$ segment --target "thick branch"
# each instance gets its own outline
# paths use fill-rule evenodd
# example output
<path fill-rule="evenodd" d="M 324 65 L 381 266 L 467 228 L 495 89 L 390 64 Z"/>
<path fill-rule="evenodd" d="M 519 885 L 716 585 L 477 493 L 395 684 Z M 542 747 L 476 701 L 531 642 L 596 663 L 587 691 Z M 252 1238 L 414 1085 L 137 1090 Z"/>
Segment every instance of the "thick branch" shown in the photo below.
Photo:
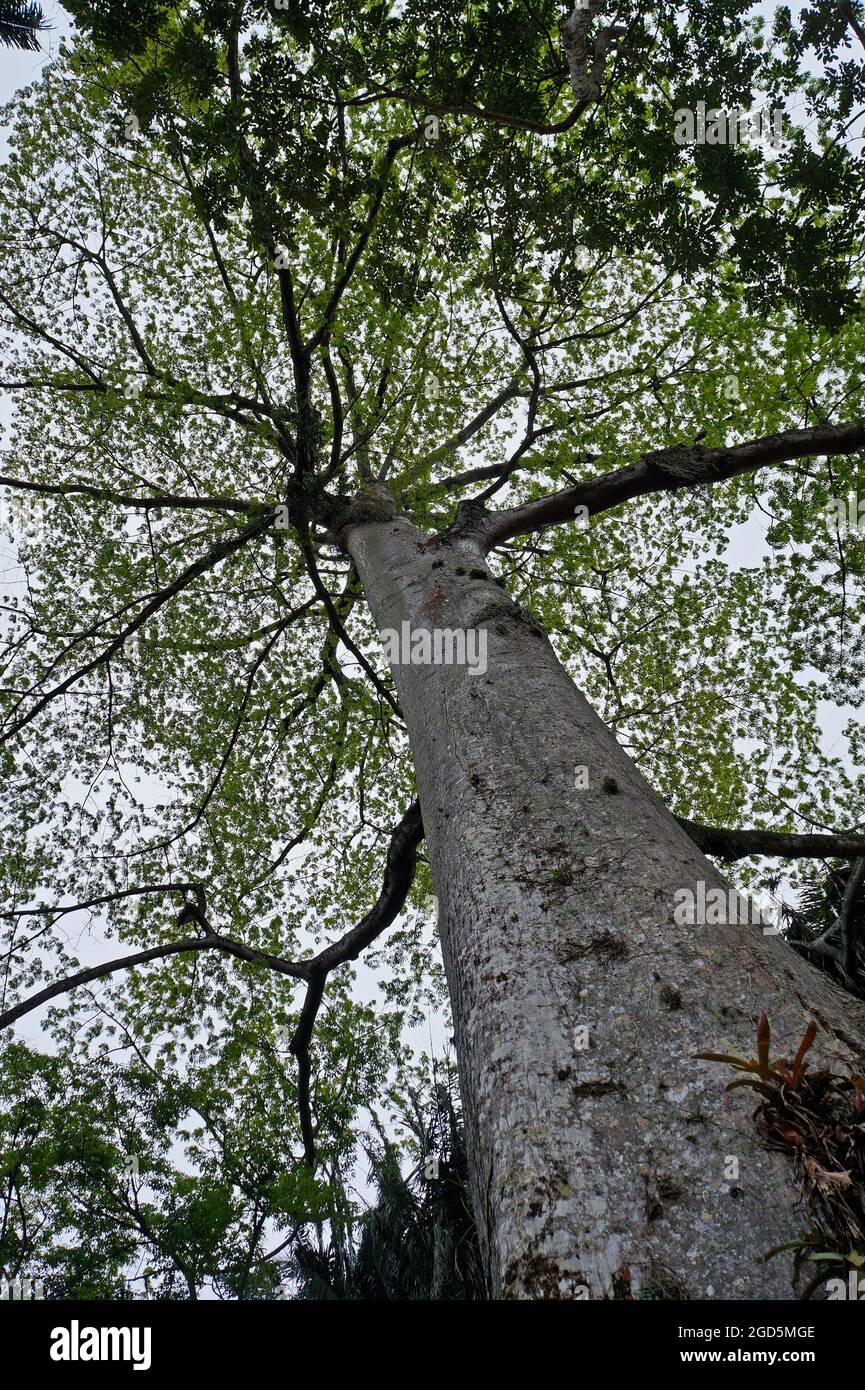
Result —
<path fill-rule="evenodd" d="M 865 47 L 865 33 L 853 9 L 853 6 L 846 0 L 839 0 L 838 8 L 858 38 L 863 47 Z"/>
<path fill-rule="evenodd" d="M 790 858 L 850 858 L 865 855 L 865 835 L 848 834 L 843 832 L 823 833 L 802 833 L 782 832 L 758 829 L 743 830 L 712 827 L 677 816 L 678 821 L 702 852 L 732 861 L 756 855 Z"/>
<path fill-rule="evenodd" d="M 786 431 L 730 447 L 708 448 L 701 445 L 680 445 L 647 453 L 633 463 L 563 491 L 513 508 L 488 513 L 482 530 L 486 550 L 516 536 L 533 532 L 553 524 L 572 521 L 578 509 L 585 508 L 590 517 L 643 495 L 715 483 L 768 466 L 808 457 L 851 453 L 865 447 L 865 421 L 854 421 L 844 424 Z"/>
<path fill-rule="evenodd" d="M 572 89 L 580 108 L 599 101 L 606 58 L 610 45 L 626 35 L 627 31 L 622 25 L 602 29 L 594 41 L 589 39 L 589 30 L 596 13 L 603 8 L 603 0 L 585 0 L 576 4 L 570 16 L 560 23 L 560 33 L 568 64 Z"/>
<path fill-rule="evenodd" d="M 345 961 L 353 960 L 394 921 L 404 904 L 415 875 L 417 847 L 423 839 L 424 832 L 419 802 L 414 800 L 392 832 L 387 854 L 382 889 L 374 906 L 359 923 L 334 944 L 324 949 L 309 962 L 310 967 L 328 972 Z"/>

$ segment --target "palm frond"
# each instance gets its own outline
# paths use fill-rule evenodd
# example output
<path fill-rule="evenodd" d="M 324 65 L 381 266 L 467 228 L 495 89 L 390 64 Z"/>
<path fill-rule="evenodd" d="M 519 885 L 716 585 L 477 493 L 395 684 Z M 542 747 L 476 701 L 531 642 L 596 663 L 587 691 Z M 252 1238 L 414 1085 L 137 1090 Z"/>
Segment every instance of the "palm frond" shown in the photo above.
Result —
<path fill-rule="evenodd" d="M 39 51 L 40 46 L 38 34 L 47 30 L 41 6 L 28 0 L 0 0 L 0 45 L 26 51 Z"/>
<path fill-rule="evenodd" d="M 367 1150 L 376 1195 L 374 1204 L 363 1213 L 350 1233 L 339 1223 L 332 1223 L 328 1242 L 304 1239 L 296 1244 L 290 1266 L 298 1300 L 335 1299 L 374 1301 L 476 1300 L 484 1298 L 484 1282 L 467 1184 L 467 1165 L 461 1116 L 449 1088 L 436 1084 L 431 1099 L 411 1096 L 412 1112 L 409 1124 L 421 1162 L 407 1175 L 403 1173 L 398 1146 L 382 1135 Z M 428 1158 L 437 1159 L 437 1177 L 424 1176 Z"/>

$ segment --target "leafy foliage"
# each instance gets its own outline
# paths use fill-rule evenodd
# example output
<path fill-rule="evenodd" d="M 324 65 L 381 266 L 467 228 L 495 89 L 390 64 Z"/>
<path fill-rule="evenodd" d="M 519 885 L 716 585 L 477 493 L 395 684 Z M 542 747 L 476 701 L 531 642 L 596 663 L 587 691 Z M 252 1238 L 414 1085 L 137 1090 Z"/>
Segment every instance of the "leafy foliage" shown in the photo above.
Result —
<path fill-rule="evenodd" d="M 336 1168 L 330 1180 L 314 1177 L 286 1151 L 268 1089 L 273 1079 L 260 1078 L 254 1097 L 218 1087 L 210 1075 L 182 1086 L 162 1078 L 139 1058 L 120 1066 L 105 1054 L 80 1065 L 12 1043 L 3 1048 L 0 1099 L 0 1279 L 42 1278 L 46 1297 L 76 1300 L 215 1297 L 247 1300 L 281 1298 L 441 1299 L 483 1297 L 483 1282 L 469 1200 L 463 1130 L 452 1070 L 446 1066 L 431 1087 L 420 1078 L 395 1097 L 400 1123 L 368 1150 L 378 1200 L 368 1209 L 350 1197 L 347 1179 Z M 406 1159 L 413 1165 L 406 1178 L 401 1171 Z"/>
<path fill-rule="evenodd" d="M 367 911 L 378 890 L 389 827 L 414 793 L 411 754 L 376 631 L 327 522 L 337 503 L 380 475 L 418 526 L 435 531 L 480 487 L 515 505 L 686 439 L 716 445 L 862 412 L 862 164 L 849 123 L 865 92 L 851 32 L 834 3 L 777 13 L 773 31 L 741 0 L 645 4 L 608 57 L 598 98 L 579 111 L 553 4 L 266 4 L 261 0 L 69 0 L 79 36 L 7 110 L 10 151 L 0 192 L 0 342 L 15 408 L 0 467 L 32 510 L 13 515 L 14 568 L 0 595 L 0 874 L 5 1007 L 86 960 L 174 942 L 187 884 L 204 893 L 212 920 L 256 950 L 294 957 L 333 940 Z M 821 467 L 808 460 L 696 491 L 650 496 L 591 521 L 510 543 L 493 559 L 511 595 L 540 618 L 567 668 L 674 811 L 723 824 L 862 824 L 862 640 L 863 534 L 825 524 L 831 500 L 865 490 L 860 454 Z M 54 1003 L 44 1025 L 69 1074 L 82 1077 L 111 1048 L 177 1131 L 187 1093 L 249 1135 L 274 1221 L 300 1185 L 296 1076 L 287 1046 L 302 1008 L 295 983 L 247 963 L 200 955 L 163 959 Z M 334 973 L 313 1045 L 314 1107 L 324 1183 L 345 1181 L 362 1135 L 405 1059 L 407 1030 L 447 1007 L 424 863 L 409 908 L 365 966 Z M 781 147 L 676 145 L 674 111 L 700 102 L 726 106 L 783 105 L 788 118 Z M 220 1177 L 183 1264 L 240 1288 L 235 1188 Z M 165 1210 L 192 1212 L 194 1190 L 166 1172 Z M 126 1248 L 106 1270 L 69 1274 L 71 1288 L 118 1279 Z M 184 1279 L 173 1253 L 156 1276 L 172 1292 Z M 308 381 L 296 370 L 297 334 L 310 343 Z M 822 737 L 827 706 L 838 714 L 838 739 Z M 194 1145 L 189 1166 L 200 1177 L 212 1160 Z M 64 1215 L 52 1186 L 50 1230 Z M 9 1076 L 27 1094 L 24 1065 Z"/>
<path fill-rule="evenodd" d="M 195 1298 L 207 1291 L 221 1298 L 258 1299 L 280 1297 L 280 1269 L 267 1250 L 284 1242 L 279 1237 L 327 1208 L 328 1186 L 288 1153 L 265 1076 L 237 1091 L 218 1086 L 212 1073 L 184 1085 L 159 1075 L 140 1055 L 120 1067 L 106 1053 L 81 1063 L 11 1043 L 3 1049 L 0 1076 L 0 1278 L 42 1277 L 47 1298 Z"/>

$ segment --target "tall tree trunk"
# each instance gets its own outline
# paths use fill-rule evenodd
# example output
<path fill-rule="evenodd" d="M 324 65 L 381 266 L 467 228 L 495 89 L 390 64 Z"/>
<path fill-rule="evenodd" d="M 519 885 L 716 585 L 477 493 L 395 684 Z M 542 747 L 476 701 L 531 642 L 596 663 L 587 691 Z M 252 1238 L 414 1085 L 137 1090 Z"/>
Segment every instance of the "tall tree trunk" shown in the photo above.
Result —
<path fill-rule="evenodd" d="M 797 1235 L 808 1224 L 788 1158 L 763 1148 L 752 1122 L 753 1092 L 741 1090 L 726 1100 L 724 1068 L 692 1059 L 701 1049 L 753 1056 L 759 1012 L 769 1014 L 775 1051 L 792 1056 L 811 1017 L 820 1025 L 815 1056 L 843 1071 L 850 1059 L 862 1070 L 863 1010 L 759 926 L 677 926 L 673 916 L 675 890 L 727 885 L 656 796 L 561 666 L 547 638 L 495 582 L 471 534 L 428 542 L 405 518 L 350 527 L 344 537 L 379 628 L 487 628 L 488 668 L 483 676 L 457 665 L 394 665 L 393 672 L 411 740 L 453 1011 L 476 1215 L 493 1298 L 614 1298 L 648 1283 L 658 1296 L 710 1299 L 792 1298 L 787 1259 L 761 1262 L 763 1251 Z"/>

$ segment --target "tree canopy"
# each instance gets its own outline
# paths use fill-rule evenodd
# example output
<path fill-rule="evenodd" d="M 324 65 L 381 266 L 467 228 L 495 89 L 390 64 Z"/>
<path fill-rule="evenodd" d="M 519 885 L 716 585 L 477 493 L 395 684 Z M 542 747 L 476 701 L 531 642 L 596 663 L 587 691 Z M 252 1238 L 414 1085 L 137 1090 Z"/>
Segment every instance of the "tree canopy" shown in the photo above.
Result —
<path fill-rule="evenodd" d="M 14 406 L 0 461 L 16 558 L 0 593 L 0 909 L 4 929 L 2 1018 L 26 1037 L 27 1001 L 82 970 L 97 972 L 44 1000 L 54 1056 L 4 1044 L 4 1148 L 47 1166 L 66 1087 L 83 1114 L 110 1095 L 77 1179 L 139 1153 L 160 1231 L 199 1233 L 163 1277 L 172 1292 L 219 1268 L 224 1296 L 265 1296 L 273 1277 L 244 1263 L 268 1230 L 287 1234 L 305 1210 L 316 1215 L 409 1057 L 408 1030 L 447 1006 L 404 722 L 356 574 L 338 540 L 355 495 L 384 484 L 418 527 L 440 532 L 459 503 L 498 507 L 492 561 L 509 591 L 544 627 L 569 671 L 672 810 L 708 826 L 827 831 L 862 829 L 862 533 L 837 514 L 836 502 L 862 492 L 862 31 L 859 7 L 825 2 L 765 17 L 739 0 L 626 5 L 476 4 L 261 3 L 257 0 L 73 0 L 79 36 L 6 110 L 10 145 L 0 196 L 2 383 Z M 675 112 L 783 110 L 780 142 L 676 143 Z M 44 1179 L 48 1229 L 61 1231 L 77 1194 Z M 40 1139 L 15 1126 L 25 1092 L 53 1118 Z M 216 1148 L 190 1138 L 183 1177 L 167 1149 L 200 1119 Z M 773 886 L 752 855 L 738 869 L 742 884 Z M 129 1189 L 106 1179 L 103 1220 Z M 124 1235 L 113 1257 L 118 1281 L 130 1255 Z M 244 1190 L 269 1195 L 252 1213 Z M 369 941 L 360 988 L 354 960 Z M 135 954 L 136 969 L 102 969 Z M 838 737 L 821 736 L 830 709 Z"/>

